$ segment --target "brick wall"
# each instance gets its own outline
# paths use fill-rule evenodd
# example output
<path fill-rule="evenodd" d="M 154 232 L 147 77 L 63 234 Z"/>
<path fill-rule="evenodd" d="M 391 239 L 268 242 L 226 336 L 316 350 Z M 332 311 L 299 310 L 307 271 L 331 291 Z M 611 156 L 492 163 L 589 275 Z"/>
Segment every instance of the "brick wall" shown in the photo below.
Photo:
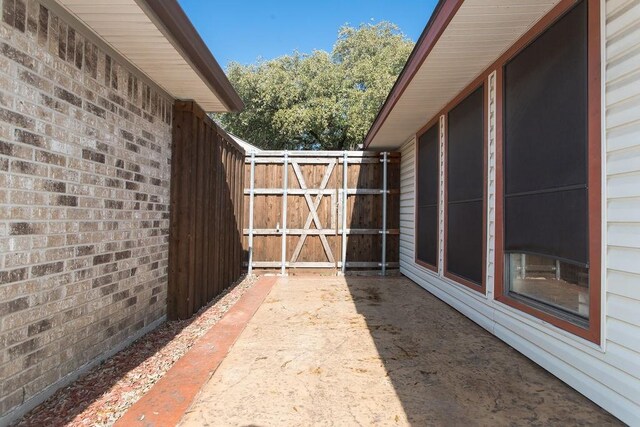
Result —
<path fill-rule="evenodd" d="M 0 418 L 53 384 L 62 384 L 64 377 L 109 351 L 166 314 L 171 123 L 171 102 L 85 37 L 81 28 L 73 28 L 35 0 L 0 0 L 2 17 L 0 25 Z"/>

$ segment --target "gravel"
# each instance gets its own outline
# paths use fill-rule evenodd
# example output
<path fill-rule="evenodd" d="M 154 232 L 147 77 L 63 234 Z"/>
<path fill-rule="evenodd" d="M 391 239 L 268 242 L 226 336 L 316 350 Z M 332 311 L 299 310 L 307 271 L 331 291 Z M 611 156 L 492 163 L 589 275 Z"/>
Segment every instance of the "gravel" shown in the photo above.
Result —
<path fill-rule="evenodd" d="M 192 318 L 185 320 L 166 322 L 153 331 L 147 334 L 122 351 L 108 359 L 68 386 L 57 391 L 53 396 L 19 420 L 16 425 L 21 426 L 111 426 L 169 370 L 173 364 L 189 350 L 239 299 L 256 281 L 256 276 L 242 278 L 201 310 Z"/>

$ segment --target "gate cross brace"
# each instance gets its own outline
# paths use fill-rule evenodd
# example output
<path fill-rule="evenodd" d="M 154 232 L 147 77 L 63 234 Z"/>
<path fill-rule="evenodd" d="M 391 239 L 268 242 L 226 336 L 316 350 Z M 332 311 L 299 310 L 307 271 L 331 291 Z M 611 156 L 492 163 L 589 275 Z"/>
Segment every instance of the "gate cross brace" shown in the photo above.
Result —
<path fill-rule="evenodd" d="M 309 230 L 312 222 L 314 221 L 317 229 L 323 229 L 318 216 L 317 211 L 323 196 L 322 193 L 316 195 L 314 202 L 309 194 L 305 191 L 304 196 L 310 211 L 304 225 L 304 230 Z M 336 164 L 335 159 L 328 164 L 319 189 L 322 190 L 326 189 L 331 174 Z M 308 233 L 300 234 L 300 236 L 291 258 L 292 263 L 297 261 L 305 241 Z M 305 180 L 299 165 L 296 161 L 292 161 L 291 164 L 299 183 L 301 189 L 306 190 L 307 188 Z M 319 236 L 325 253 L 329 262 L 336 263 L 327 239 L 325 235 L 321 234 Z"/>

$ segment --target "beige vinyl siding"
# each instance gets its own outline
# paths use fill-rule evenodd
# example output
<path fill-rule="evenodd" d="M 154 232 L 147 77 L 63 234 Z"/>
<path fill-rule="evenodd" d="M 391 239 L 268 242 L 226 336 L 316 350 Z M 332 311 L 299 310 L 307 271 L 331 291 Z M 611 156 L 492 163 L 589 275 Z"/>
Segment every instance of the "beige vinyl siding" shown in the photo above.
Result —
<path fill-rule="evenodd" d="M 606 234 L 606 330 L 608 360 L 633 377 L 636 382 L 640 382 L 640 3 L 636 0 L 611 0 L 606 2 L 606 80 L 605 94 L 606 164 L 607 219 Z"/>
<path fill-rule="evenodd" d="M 413 259 L 414 255 L 414 246 L 415 242 L 414 237 L 415 213 L 415 190 L 414 186 L 415 166 L 415 139 L 401 148 L 401 173 L 400 218 L 400 226 L 401 230 L 400 239 L 400 258 L 407 260 Z"/>
<path fill-rule="evenodd" d="M 640 2 L 636 0 L 610 0 L 603 5 L 606 12 L 605 50 L 603 54 L 605 70 L 604 127 L 606 160 L 604 164 L 604 217 L 606 222 L 604 231 L 603 344 L 597 346 L 493 300 L 494 215 L 495 195 L 495 144 L 493 104 L 492 75 L 487 82 L 490 89 L 489 108 L 488 223 L 487 297 L 483 296 L 417 265 L 414 260 L 415 141 L 411 139 L 402 146 L 401 185 L 401 203 L 400 268 L 402 273 L 473 320 L 630 425 L 640 425 Z"/>

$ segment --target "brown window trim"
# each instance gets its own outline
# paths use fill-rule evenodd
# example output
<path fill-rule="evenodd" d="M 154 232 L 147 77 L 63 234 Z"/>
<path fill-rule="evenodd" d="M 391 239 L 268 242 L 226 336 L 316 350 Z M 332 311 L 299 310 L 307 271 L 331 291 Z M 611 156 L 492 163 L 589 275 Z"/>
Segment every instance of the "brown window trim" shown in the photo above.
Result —
<path fill-rule="evenodd" d="M 415 259 L 415 263 L 423 267 L 428 269 L 437 274 L 439 271 L 438 272 L 438 267 L 430 264 L 424 261 L 420 260 L 416 257 Z"/>
<path fill-rule="evenodd" d="M 418 205 L 419 184 L 418 177 L 419 142 L 419 138 L 436 124 L 438 125 L 438 135 L 440 135 L 440 113 L 434 117 L 424 126 L 418 132 L 415 136 L 414 178 L 415 186 L 414 218 L 415 222 L 414 227 L 414 262 L 419 265 L 428 269 L 436 273 L 439 273 L 439 255 L 436 259 L 436 264 L 433 265 L 419 259 L 418 258 L 418 242 L 419 236 L 417 235 Z M 436 252 L 439 253 L 440 247 L 439 237 L 436 247 Z M 440 161 L 438 161 L 438 177 L 440 176 L 441 170 Z M 438 180 L 438 191 L 440 191 L 440 180 Z M 440 201 L 438 197 L 438 211 L 440 208 Z M 438 147 L 438 151 L 441 157 L 440 147 Z"/>
<path fill-rule="evenodd" d="M 443 266 L 444 276 L 449 279 L 465 286 L 486 296 L 486 258 L 487 232 L 487 197 L 488 129 L 488 91 L 484 72 L 480 82 L 475 81 L 464 90 L 450 103 L 446 106 L 445 121 L 444 137 L 445 145 L 443 152 L 444 160 L 443 164 L 445 169 L 444 202 L 444 219 Z M 448 120 L 449 112 L 454 108 L 468 96 L 481 87 L 483 88 L 483 198 L 483 227 L 482 276 L 481 284 L 479 284 L 448 271 L 447 264 L 448 224 L 448 193 L 447 189 L 448 171 L 447 167 L 448 139 Z"/>
<path fill-rule="evenodd" d="M 600 6 L 598 0 L 586 0 L 588 9 L 588 180 L 589 266 L 590 301 L 589 308 L 589 326 L 585 328 L 528 305 L 509 296 L 505 289 L 504 226 L 504 180 L 502 167 L 503 163 L 503 67 L 509 59 L 516 55 L 575 5 L 576 1 L 562 1 L 507 51 L 495 65 L 497 70 L 496 87 L 496 216 L 495 243 L 496 248 L 495 269 L 495 300 L 531 315 L 573 334 L 600 345 L 601 331 L 601 132 L 601 97 Z"/>

